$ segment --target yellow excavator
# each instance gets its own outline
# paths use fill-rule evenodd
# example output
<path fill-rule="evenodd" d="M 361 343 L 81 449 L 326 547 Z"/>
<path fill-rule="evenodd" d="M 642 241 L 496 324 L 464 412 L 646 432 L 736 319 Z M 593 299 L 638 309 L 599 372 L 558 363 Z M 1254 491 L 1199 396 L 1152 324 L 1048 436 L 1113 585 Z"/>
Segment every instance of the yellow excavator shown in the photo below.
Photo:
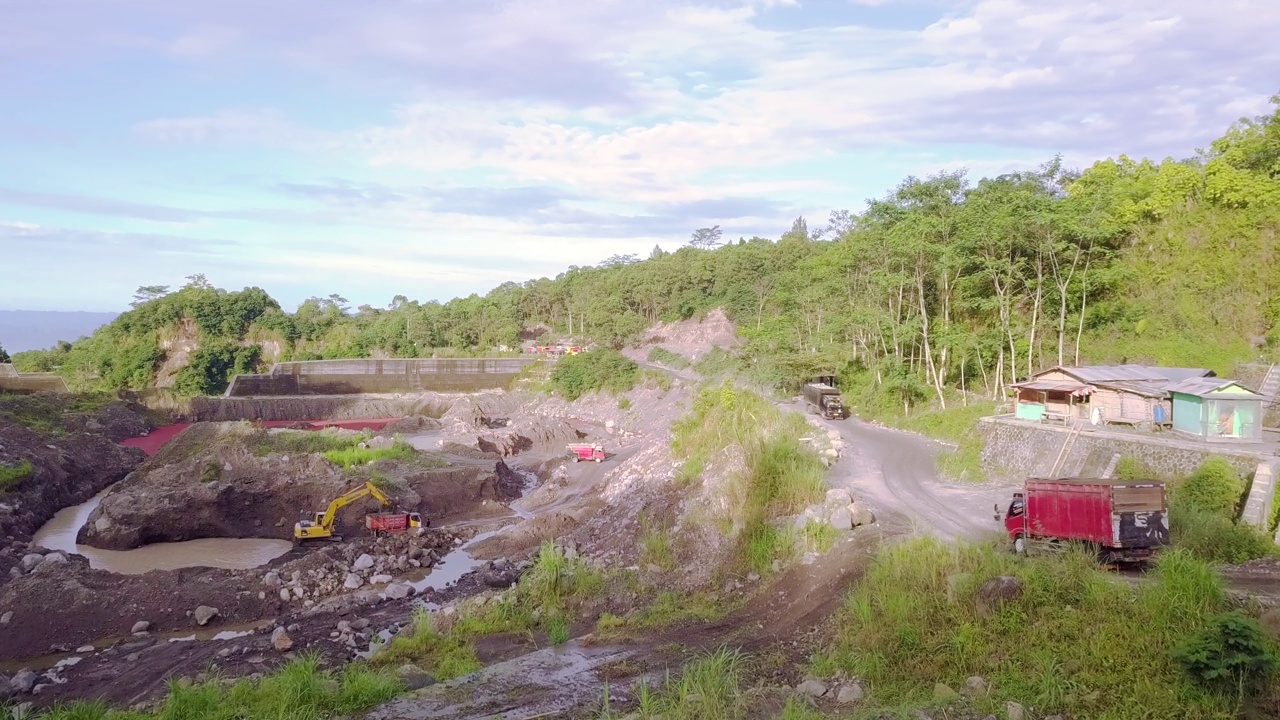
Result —
<path fill-rule="evenodd" d="M 362 486 L 354 489 L 334 499 L 323 512 L 314 512 L 314 520 L 304 520 L 295 524 L 295 541 L 323 539 L 341 540 L 333 533 L 337 512 L 342 508 L 367 496 L 372 496 L 384 505 L 391 504 L 390 498 L 371 482 L 367 482 Z M 421 518 L 418 513 L 404 513 L 406 527 L 421 527 Z"/>

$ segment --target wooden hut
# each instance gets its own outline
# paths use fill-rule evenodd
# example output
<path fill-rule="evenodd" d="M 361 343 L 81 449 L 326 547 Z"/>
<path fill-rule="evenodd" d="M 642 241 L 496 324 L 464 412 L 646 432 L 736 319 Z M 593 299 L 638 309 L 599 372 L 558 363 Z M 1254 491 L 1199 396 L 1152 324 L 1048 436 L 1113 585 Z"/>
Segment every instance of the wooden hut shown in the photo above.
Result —
<path fill-rule="evenodd" d="M 1089 421 L 1094 424 L 1115 423 L 1143 427 L 1165 426 L 1172 421 L 1173 410 L 1166 387 L 1173 383 L 1194 378 L 1210 377 L 1214 374 L 1207 369 L 1150 367 L 1135 365 L 1111 366 L 1057 367 L 1040 372 L 1028 380 L 1012 385 L 1017 394 L 1015 416 L 1021 419 L 1043 422 Z"/>

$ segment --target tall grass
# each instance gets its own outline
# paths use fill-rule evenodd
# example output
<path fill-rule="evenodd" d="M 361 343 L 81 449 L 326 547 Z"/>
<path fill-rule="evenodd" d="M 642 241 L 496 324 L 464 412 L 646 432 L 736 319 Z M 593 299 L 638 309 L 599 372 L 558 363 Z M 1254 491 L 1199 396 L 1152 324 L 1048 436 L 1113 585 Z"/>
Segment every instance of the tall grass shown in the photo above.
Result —
<path fill-rule="evenodd" d="M 335 428 L 326 428 L 318 431 L 306 430 L 295 430 L 257 431 L 257 436 L 252 442 L 252 449 L 256 455 L 264 456 L 273 452 L 288 454 L 303 454 L 312 453 L 321 454 L 331 451 L 351 448 L 371 438 L 373 433 L 367 431 L 357 434 L 341 433 Z"/>
<path fill-rule="evenodd" d="M 20 480 L 32 474 L 34 468 L 31 462 L 27 460 L 24 460 L 16 466 L 9 466 L 0 464 L 0 494 L 4 493 L 8 488 L 15 484 Z"/>
<path fill-rule="evenodd" d="M 1280 554 L 1280 549 L 1268 533 L 1235 519 L 1244 500 L 1244 484 L 1231 466 L 1222 458 L 1211 458 L 1200 466 L 1192 475 L 1172 485 L 1169 519 L 1173 544 L 1188 550 L 1203 560 L 1214 562 L 1239 563 L 1255 558 Z"/>
<path fill-rule="evenodd" d="M 227 684 L 216 676 L 198 684 L 182 680 L 170 680 L 168 697 L 155 712 L 144 712 L 111 710 L 101 701 L 81 702 L 56 707 L 38 716 L 47 720 L 243 720 L 251 719 L 296 720 L 320 720 L 363 710 L 390 699 L 403 689 L 398 680 L 360 663 L 351 664 L 339 671 L 321 669 L 318 655 L 307 654 L 286 664 L 260 680 L 241 678 Z M 0 720 L 16 720 L 37 715 L 24 715 L 12 708 L 0 709 Z"/>
<path fill-rule="evenodd" d="M 649 362 L 662 364 L 675 369 L 684 369 L 689 367 L 690 363 L 688 359 L 682 355 L 668 350 L 660 346 L 655 346 L 649 352 L 647 358 Z"/>
<path fill-rule="evenodd" d="M 723 503 L 730 511 L 723 524 L 737 538 L 739 562 L 744 568 L 764 573 L 776 558 L 788 556 L 796 545 L 789 531 L 775 527 L 777 517 L 794 514 L 822 498 L 825 490 L 824 469 L 816 453 L 802 445 L 801 438 L 811 430 L 800 415 L 779 410 L 763 397 L 727 383 L 700 391 L 689 413 L 673 425 L 673 453 L 684 462 L 676 477 L 681 486 L 693 482 L 713 456 L 731 446 L 741 452 L 747 469 L 723 485 Z"/>
<path fill-rule="evenodd" d="M 654 689 L 642 684 L 637 693 L 639 715 L 643 718 L 663 718 L 667 720 L 738 720 L 745 717 L 747 706 L 741 687 L 742 657 L 737 651 L 721 649 L 715 652 L 703 655 L 686 663 L 675 678 L 669 674 L 660 688 Z M 615 717 L 608 711 L 610 705 L 606 687 L 603 718 Z"/>
<path fill-rule="evenodd" d="M 1227 604 L 1223 588 L 1212 568 L 1185 551 L 1171 551 L 1160 557 L 1152 579 L 1134 589 L 1100 571 L 1084 551 L 1022 560 L 988 546 L 946 545 L 931 539 L 917 539 L 883 550 L 839 613 L 835 644 L 815 660 L 815 670 L 824 674 L 840 671 L 868 680 L 874 702 L 890 707 L 928 704 L 935 682 L 960 683 L 969 675 L 983 675 L 993 686 L 991 696 L 976 699 L 979 712 L 994 712 L 1008 699 L 1033 707 L 1036 713 L 1070 712 L 1073 716 L 1105 719 L 1150 718 L 1233 718 L 1237 700 L 1194 685 L 1172 658 L 1173 649 Z M 974 597 L 982 582 L 1004 574 L 1021 580 L 1023 596 L 985 615 Z"/>

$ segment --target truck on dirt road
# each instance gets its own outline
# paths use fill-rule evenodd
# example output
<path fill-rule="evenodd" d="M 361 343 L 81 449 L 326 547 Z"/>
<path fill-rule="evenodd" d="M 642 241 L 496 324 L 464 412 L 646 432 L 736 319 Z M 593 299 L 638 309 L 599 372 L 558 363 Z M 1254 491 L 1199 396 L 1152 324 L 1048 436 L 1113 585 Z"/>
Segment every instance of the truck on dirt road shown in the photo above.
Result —
<path fill-rule="evenodd" d="M 1169 542 L 1168 503 L 1164 482 L 1081 478 L 1068 478 L 1052 480 L 1028 478 L 1023 492 L 1015 492 L 1008 508 L 1002 513 L 998 504 L 995 508 L 995 520 L 1002 521 L 1015 551 L 1021 553 L 1039 549 L 1056 549 L 1071 543 L 1081 543 L 1092 549 L 1103 563 L 1146 561 Z"/>
<path fill-rule="evenodd" d="M 370 481 L 334 499 L 324 511 L 315 511 L 311 519 L 302 520 L 295 524 L 294 538 L 296 542 L 327 539 L 332 540 L 341 540 L 341 536 L 335 534 L 337 513 L 344 507 L 370 495 L 384 505 L 391 505 L 390 498 Z M 394 512 L 379 513 L 366 517 L 366 526 L 375 536 L 380 533 L 398 532 L 423 526 L 420 514 L 398 510 Z"/>
<path fill-rule="evenodd" d="M 604 460 L 606 456 L 603 445 L 596 443 L 574 443 L 566 445 L 568 450 L 572 455 L 575 463 L 585 460 L 599 463 Z"/>
<path fill-rule="evenodd" d="M 802 387 L 802 394 L 805 402 L 819 414 L 828 419 L 844 419 L 845 411 L 840 391 L 832 385 L 825 382 L 809 382 Z"/>
<path fill-rule="evenodd" d="M 415 528 L 424 527 L 424 522 L 420 514 L 415 512 L 396 511 L 388 512 L 373 513 L 365 515 L 365 526 L 373 536 L 396 534 L 408 531 Z M 425 526 L 430 526 L 428 521 Z"/>

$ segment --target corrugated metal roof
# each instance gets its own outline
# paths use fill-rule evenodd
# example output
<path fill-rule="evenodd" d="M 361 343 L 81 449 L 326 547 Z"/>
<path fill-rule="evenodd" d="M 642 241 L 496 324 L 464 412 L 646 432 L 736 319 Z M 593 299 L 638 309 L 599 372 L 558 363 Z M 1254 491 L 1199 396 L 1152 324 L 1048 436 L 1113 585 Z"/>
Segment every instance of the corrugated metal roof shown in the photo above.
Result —
<path fill-rule="evenodd" d="M 1211 370 L 1198 368 L 1183 368 L 1157 367 L 1126 364 L 1127 365 L 1109 366 L 1104 365 L 1072 367 L 1057 367 L 1035 374 L 1037 376 L 1054 371 L 1062 372 L 1085 382 L 1153 381 L 1174 382 L 1189 378 L 1206 377 L 1214 374 Z"/>
<path fill-rule="evenodd" d="M 1166 391 L 1202 397 L 1233 385 L 1247 391 L 1249 394 L 1230 394 L 1229 397 L 1244 399 L 1264 399 L 1262 395 L 1233 380 L 1225 378 L 1216 378 L 1198 377 L 1185 379 L 1167 386 Z"/>
<path fill-rule="evenodd" d="M 1030 380 L 1024 382 L 1014 383 L 1012 387 L 1023 389 L 1047 391 L 1068 392 L 1075 394 L 1086 394 L 1094 389 L 1087 384 L 1073 381 L 1041 380 Z"/>
<path fill-rule="evenodd" d="M 1113 389 L 1153 398 L 1164 398 L 1167 394 L 1165 387 L 1169 381 L 1161 379 L 1149 381 L 1119 381 L 1095 382 L 1096 387 Z"/>

